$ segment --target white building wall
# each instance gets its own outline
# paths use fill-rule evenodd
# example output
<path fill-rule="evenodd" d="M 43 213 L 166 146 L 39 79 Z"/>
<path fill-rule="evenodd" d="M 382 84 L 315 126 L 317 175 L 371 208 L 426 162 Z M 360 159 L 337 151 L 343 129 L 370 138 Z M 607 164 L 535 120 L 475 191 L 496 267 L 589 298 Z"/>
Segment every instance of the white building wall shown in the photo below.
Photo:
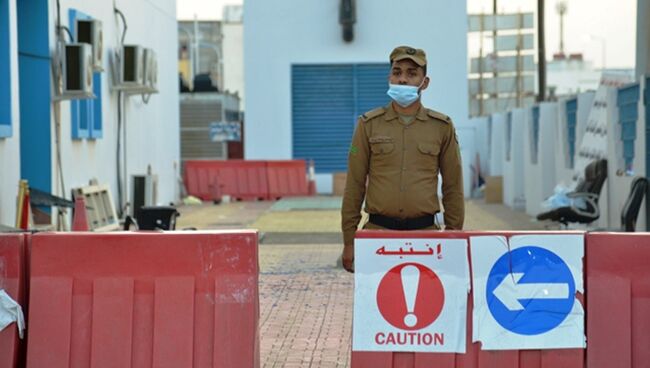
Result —
<path fill-rule="evenodd" d="M 13 132 L 11 137 L 4 138 L 0 138 L 0 224 L 11 226 L 15 226 L 16 202 L 18 192 L 20 176 L 20 132 L 18 74 L 18 59 L 16 9 L 16 1 L 9 1 L 10 40 L 11 98 L 11 121 Z M 7 81 L 1 81 L 0 83 L 7 83 Z"/>
<path fill-rule="evenodd" d="M 594 91 L 582 93 L 577 96 L 578 101 L 577 110 L 576 140 L 576 157 L 582 142 L 587 126 L 590 113 L 594 103 L 596 92 Z M 577 162 L 577 156 L 576 159 Z"/>
<path fill-rule="evenodd" d="M 492 115 L 491 124 L 491 128 L 489 131 L 490 137 L 489 164 L 489 176 L 503 176 L 504 147 L 505 141 L 504 131 L 507 115 L 506 113 L 496 113 Z"/>
<path fill-rule="evenodd" d="M 423 93 L 423 103 L 428 107 L 448 114 L 457 122 L 467 118 L 467 90 L 466 3 L 462 1 L 451 2 L 420 0 L 410 2 L 408 19 L 402 19 L 404 4 L 391 0 L 357 1 L 357 21 L 354 27 L 354 41 L 348 44 L 343 41 L 341 27 L 338 21 L 339 1 L 314 1 L 277 0 L 273 1 L 247 1 L 244 5 L 245 23 L 244 42 L 246 114 L 245 158 L 250 159 L 286 159 L 292 157 L 291 116 L 291 65 L 298 63 L 351 63 L 388 62 L 389 53 L 396 46 L 405 44 L 425 49 L 428 56 L 428 73 L 431 79 L 430 87 Z"/>
<path fill-rule="evenodd" d="M 479 173 L 484 177 L 490 174 L 488 172 L 489 168 L 489 117 L 478 117 L 471 120 L 476 129 L 476 147 L 479 157 L 478 163 L 480 167 Z"/>
<path fill-rule="evenodd" d="M 553 133 L 556 141 L 557 149 L 554 156 L 555 160 L 555 175 L 557 182 L 556 184 L 568 187 L 572 184 L 573 170 L 570 164 L 570 159 L 567 126 L 568 122 L 566 105 L 567 99 L 563 98 L 559 100 L 557 107 L 557 117 L 554 123 L 554 129 Z"/>
<path fill-rule="evenodd" d="M 243 50 L 244 46 L 243 29 L 243 22 L 229 22 L 225 21 L 222 25 L 223 41 L 222 47 L 223 53 L 224 90 L 236 93 L 240 96 L 240 108 L 243 112 L 245 108 L 244 69 L 244 57 Z"/>
<path fill-rule="evenodd" d="M 474 120 L 464 123 L 458 124 L 456 127 L 456 133 L 458 138 L 462 161 L 462 168 L 463 182 L 464 196 L 469 199 L 472 195 L 472 191 L 478 186 L 478 178 L 476 168 L 478 155 L 477 144 L 477 129 Z"/>
<path fill-rule="evenodd" d="M 636 125 L 636 138 L 634 144 L 634 158 L 631 170 L 626 171 L 623 155 L 623 143 L 621 139 L 621 125 L 618 118 L 620 110 L 616 107 L 617 93 L 615 89 L 608 97 L 611 102 L 610 116 L 608 130 L 608 158 L 609 203 L 607 216 L 608 220 L 608 229 L 613 230 L 620 230 L 622 226 L 621 221 L 621 213 L 624 205 L 629 195 L 632 182 L 636 176 L 646 177 L 646 145 L 645 108 L 642 93 L 638 104 L 639 116 Z M 645 206 L 643 203 L 637 219 L 636 231 L 645 231 Z M 640 89 L 643 94 L 645 81 L 641 81 Z"/>
<path fill-rule="evenodd" d="M 132 1 L 120 0 L 114 5 L 125 14 L 128 26 L 125 43 L 151 48 L 156 52 L 158 61 L 158 93 L 151 96 L 147 105 L 140 95 L 125 98 L 122 123 L 126 128 L 126 143 L 127 151 L 124 201 L 128 201 L 130 190 L 130 175 L 135 174 L 146 174 L 148 165 L 158 178 L 157 204 L 166 204 L 177 201 L 179 190 L 177 178 L 180 174 L 179 102 L 176 5 L 175 0 L 161 0 L 154 2 L 142 0 Z M 111 90 L 111 78 L 108 58 L 105 58 L 102 76 L 102 101 L 103 137 L 96 140 L 72 140 L 71 131 L 70 102 L 62 102 L 61 107 L 62 158 L 66 192 L 64 196 L 69 197 L 70 188 L 88 185 L 89 180 L 95 178 L 100 183 L 109 183 L 117 207 L 117 92 Z M 121 20 L 117 20 L 113 10 L 113 2 L 89 2 L 81 0 L 61 0 L 61 23 L 68 24 L 68 9 L 73 8 L 102 21 L 106 56 L 118 47 L 122 29 Z M 52 172 L 53 186 L 56 193 L 60 193 L 56 170 L 56 155 L 53 132 Z"/>
<path fill-rule="evenodd" d="M 556 134 L 558 147 L 555 157 L 556 179 L 556 183 L 572 189 L 576 182 L 575 168 L 570 165 L 570 158 L 569 154 L 566 107 L 566 100 L 562 99 L 558 105 L 558 115 L 556 127 Z M 595 92 L 587 92 L 577 95 L 576 130 L 576 135 L 574 157 L 574 165 L 577 160 L 577 156 L 586 127 L 590 109 L 592 108 Z"/>
<path fill-rule="evenodd" d="M 527 118 L 528 123 L 526 128 L 524 145 L 525 157 L 524 167 L 525 181 L 526 213 L 532 216 L 536 216 L 545 210 L 542 206 L 542 202 L 553 193 L 555 182 L 555 162 L 556 148 L 554 130 L 555 132 L 555 121 L 557 117 L 557 103 L 548 103 L 547 102 L 539 104 L 539 132 L 537 150 L 537 159 L 535 163 L 534 157 L 532 108 L 526 112 L 532 116 Z"/>

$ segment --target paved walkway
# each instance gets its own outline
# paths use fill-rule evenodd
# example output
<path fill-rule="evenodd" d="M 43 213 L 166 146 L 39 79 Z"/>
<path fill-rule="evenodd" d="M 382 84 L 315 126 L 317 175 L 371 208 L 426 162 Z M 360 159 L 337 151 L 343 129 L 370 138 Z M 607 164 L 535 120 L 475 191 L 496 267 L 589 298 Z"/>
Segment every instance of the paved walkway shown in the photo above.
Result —
<path fill-rule="evenodd" d="M 315 198 L 283 200 L 279 202 L 240 202 L 218 205 L 207 204 L 181 207 L 177 227 L 195 227 L 200 229 L 257 228 L 263 235 L 259 250 L 260 273 L 260 318 L 261 362 L 263 368 L 334 367 L 349 367 L 351 340 L 353 286 L 353 276 L 336 266 L 341 249 L 340 236 L 340 215 L 336 203 L 341 200 L 332 196 Z M 486 204 L 481 200 L 469 200 L 466 205 L 466 230 L 544 230 L 543 224 L 531 221 L 525 213 L 513 211 L 502 205 Z"/>

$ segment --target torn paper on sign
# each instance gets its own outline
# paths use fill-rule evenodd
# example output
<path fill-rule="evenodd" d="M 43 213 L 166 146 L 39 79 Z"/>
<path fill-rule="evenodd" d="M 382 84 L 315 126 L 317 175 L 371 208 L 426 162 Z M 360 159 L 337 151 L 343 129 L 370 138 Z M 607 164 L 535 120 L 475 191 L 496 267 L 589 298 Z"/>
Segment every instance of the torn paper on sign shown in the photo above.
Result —
<path fill-rule="evenodd" d="M 4 330 L 7 326 L 16 321 L 18 328 L 19 336 L 22 340 L 24 334 L 25 324 L 22 309 L 19 304 L 15 301 L 2 289 L 0 289 L 0 331 Z"/>

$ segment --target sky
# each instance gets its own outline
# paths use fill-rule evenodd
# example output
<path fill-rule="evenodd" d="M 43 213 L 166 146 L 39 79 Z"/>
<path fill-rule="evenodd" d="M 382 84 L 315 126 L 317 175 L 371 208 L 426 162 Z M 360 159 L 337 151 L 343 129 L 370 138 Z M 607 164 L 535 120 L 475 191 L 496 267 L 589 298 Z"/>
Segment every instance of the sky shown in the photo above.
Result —
<path fill-rule="evenodd" d="M 583 53 L 586 60 L 593 62 L 595 67 L 601 68 L 604 60 L 607 68 L 633 68 L 635 64 L 636 35 L 636 10 L 637 0 L 567 0 L 568 12 L 565 18 L 565 53 Z M 177 0 L 177 17 L 184 20 L 193 19 L 196 13 L 199 20 L 218 20 L 222 18 L 222 10 L 223 5 L 242 4 L 244 0 Z M 559 50 L 559 18 L 555 10 L 558 0 L 546 0 L 546 46 L 547 58 L 551 58 L 553 54 Z M 536 10 L 537 0 L 498 0 L 498 11 L 509 12 L 523 11 L 531 12 Z M 493 0 L 467 0 L 468 13 L 492 12 Z M 475 53 L 471 50 L 476 46 L 469 37 L 470 56 Z M 603 48 L 606 52 L 603 59 Z M 356 0 L 360 1 L 373 1 L 371 0 Z"/>

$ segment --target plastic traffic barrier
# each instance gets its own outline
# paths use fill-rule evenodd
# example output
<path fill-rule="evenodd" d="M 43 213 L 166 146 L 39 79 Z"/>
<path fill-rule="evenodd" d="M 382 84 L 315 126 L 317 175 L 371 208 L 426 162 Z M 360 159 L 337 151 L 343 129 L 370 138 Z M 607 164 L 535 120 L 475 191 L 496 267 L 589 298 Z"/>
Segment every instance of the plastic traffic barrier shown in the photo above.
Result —
<path fill-rule="evenodd" d="M 589 233 L 587 237 L 586 251 L 587 289 L 587 367 L 592 368 L 608 367 L 627 368 L 650 367 L 650 290 L 650 233 Z"/>
<path fill-rule="evenodd" d="M 363 351 L 352 351 L 351 362 L 351 368 L 426 368 L 430 367 L 451 368 L 467 367 L 476 368 L 584 368 L 586 354 L 584 349 L 519 350 L 481 350 L 480 343 L 472 343 L 472 325 L 473 295 L 470 291 L 467 309 L 466 354 L 446 353 L 375 352 Z M 388 238 L 407 239 L 427 238 L 450 239 L 468 239 L 473 236 L 493 235 L 510 237 L 516 235 L 536 235 L 565 234 L 569 232 L 491 232 L 417 231 L 402 232 L 396 231 L 362 231 L 357 233 L 357 239 Z M 584 299 L 579 294 L 578 298 L 584 305 Z M 471 259 L 471 247 L 467 248 Z"/>
<path fill-rule="evenodd" d="M 265 161 L 241 160 L 190 160 L 185 162 L 184 173 L 184 178 L 188 193 L 204 200 L 218 200 L 222 198 L 215 198 L 215 186 L 219 188 L 221 196 L 228 195 L 234 200 L 245 200 L 268 199 L 268 191 L 267 165 Z"/>
<path fill-rule="evenodd" d="M 259 367 L 259 348 L 258 325 L 259 318 L 257 233 L 253 231 L 224 231 L 220 232 L 164 233 L 61 233 L 37 234 L 32 237 L 30 274 L 29 335 L 27 351 L 27 367 L 176 367 Z"/>
<path fill-rule="evenodd" d="M 25 300 L 25 242 L 23 234 L 0 234 L 0 289 L 2 289 L 15 301 L 22 306 L 24 306 Z M 0 368 L 10 368 L 17 367 L 21 359 L 20 354 L 22 347 L 23 340 L 20 340 L 16 323 L 13 323 L 0 332 Z"/>
<path fill-rule="evenodd" d="M 298 196 L 304 196 L 309 195 L 308 187 L 306 177 L 306 164 L 304 160 L 288 160 L 284 161 L 267 161 L 267 173 L 269 190 L 268 191 L 270 199 L 278 199 L 283 197 Z"/>

